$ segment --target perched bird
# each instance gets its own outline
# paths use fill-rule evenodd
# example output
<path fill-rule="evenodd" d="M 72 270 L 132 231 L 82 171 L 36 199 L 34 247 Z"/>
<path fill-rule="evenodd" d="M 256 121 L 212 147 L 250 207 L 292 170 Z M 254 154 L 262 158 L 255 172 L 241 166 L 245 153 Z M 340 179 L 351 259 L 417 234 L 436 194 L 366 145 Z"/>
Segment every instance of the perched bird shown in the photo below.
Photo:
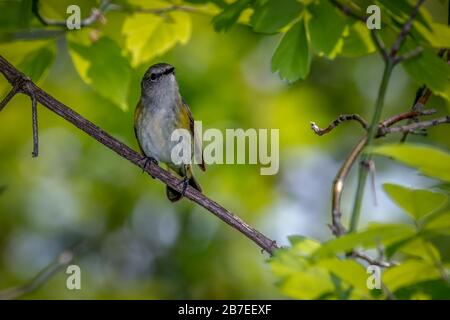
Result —
<path fill-rule="evenodd" d="M 159 63 L 150 67 L 146 72 L 141 82 L 141 95 L 135 110 L 134 119 L 134 127 L 135 133 L 139 146 L 147 161 L 151 161 L 157 164 L 158 161 L 166 164 L 168 168 L 183 178 L 183 192 L 181 193 L 168 186 L 166 188 L 166 193 L 169 200 L 173 202 L 181 199 L 188 185 L 189 185 L 201 192 L 201 187 L 195 179 L 193 173 L 192 165 L 183 163 L 177 165 L 173 161 L 171 156 L 173 147 L 177 144 L 177 141 L 171 141 L 172 132 L 177 129 L 186 129 L 190 133 L 191 139 L 191 155 L 190 159 L 192 159 L 195 149 L 198 145 L 195 140 L 194 133 L 194 120 L 191 111 L 180 94 L 178 84 L 175 75 L 175 70 L 172 65 L 164 63 Z M 205 172 L 205 167 L 202 155 L 199 167 Z"/>

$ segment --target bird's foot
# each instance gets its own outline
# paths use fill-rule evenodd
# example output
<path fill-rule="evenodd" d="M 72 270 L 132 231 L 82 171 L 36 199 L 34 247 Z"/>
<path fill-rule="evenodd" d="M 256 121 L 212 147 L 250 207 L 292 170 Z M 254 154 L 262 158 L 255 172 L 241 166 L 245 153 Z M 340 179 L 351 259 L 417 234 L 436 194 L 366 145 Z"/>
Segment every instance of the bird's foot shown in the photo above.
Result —
<path fill-rule="evenodd" d="M 178 183 L 178 185 L 182 184 L 183 186 L 181 193 L 182 196 L 184 197 L 186 191 L 189 184 L 189 178 L 185 177 Z"/>
<path fill-rule="evenodd" d="M 142 172 L 144 172 L 146 171 L 149 164 L 150 163 L 154 163 L 152 164 L 158 165 L 158 161 L 152 157 L 149 157 L 145 156 L 140 160 L 144 162 L 143 164 L 143 168 Z M 152 178 L 156 178 L 155 177 L 151 175 Z"/>

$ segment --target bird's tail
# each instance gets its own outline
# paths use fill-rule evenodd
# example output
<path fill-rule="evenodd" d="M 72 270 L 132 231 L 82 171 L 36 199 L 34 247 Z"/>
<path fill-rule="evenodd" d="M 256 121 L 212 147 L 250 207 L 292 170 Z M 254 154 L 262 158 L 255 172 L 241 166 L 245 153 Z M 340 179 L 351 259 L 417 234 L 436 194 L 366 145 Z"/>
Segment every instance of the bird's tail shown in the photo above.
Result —
<path fill-rule="evenodd" d="M 166 193 L 167 197 L 171 202 L 175 202 L 181 199 L 183 195 L 179 192 L 175 190 L 169 186 L 166 186 Z M 188 184 L 192 187 L 201 192 L 202 192 L 202 190 L 199 184 L 195 179 L 194 176 L 191 176 L 188 180 Z"/>

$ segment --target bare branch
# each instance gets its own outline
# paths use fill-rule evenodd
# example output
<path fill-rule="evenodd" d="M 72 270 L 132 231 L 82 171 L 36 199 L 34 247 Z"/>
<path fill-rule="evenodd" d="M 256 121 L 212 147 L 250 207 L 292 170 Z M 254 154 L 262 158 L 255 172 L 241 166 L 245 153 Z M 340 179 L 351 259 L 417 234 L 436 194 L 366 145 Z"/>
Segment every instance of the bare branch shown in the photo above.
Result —
<path fill-rule="evenodd" d="M 344 14 L 357 20 L 361 21 L 365 23 L 367 19 L 367 17 L 361 16 L 354 12 L 353 12 L 351 8 L 346 5 L 341 3 L 337 0 L 330 0 L 331 3 L 336 7 Z"/>
<path fill-rule="evenodd" d="M 436 113 L 436 109 L 429 109 L 425 110 L 419 110 L 415 111 L 415 110 L 410 111 L 399 114 L 385 120 L 380 123 L 379 126 L 381 128 L 385 127 L 389 127 L 396 123 L 397 123 L 403 120 L 415 118 L 419 116 L 430 115 Z"/>
<path fill-rule="evenodd" d="M 32 157 L 37 157 L 39 152 L 39 146 L 38 127 L 38 121 L 37 116 L 38 118 L 37 109 L 37 104 L 36 97 L 34 93 L 35 92 L 30 91 L 30 96 L 32 103 L 32 122 L 33 142 L 33 146 Z"/>
<path fill-rule="evenodd" d="M 397 264 L 398 263 L 385 261 L 381 259 L 376 259 L 371 257 L 367 254 L 363 252 L 358 250 L 354 250 L 351 254 L 352 257 L 355 258 L 361 259 L 369 263 L 369 264 L 387 268 L 397 265 Z"/>
<path fill-rule="evenodd" d="M 51 96 L 36 85 L 0 55 L 0 71 L 10 83 L 16 83 L 17 79 L 22 79 L 27 85 L 21 87 L 22 92 L 28 95 L 34 94 L 36 101 L 45 107 L 54 112 L 99 142 L 142 169 L 152 176 L 181 193 L 183 190 L 183 185 L 180 180 L 165 170 L 153 163 L 146 165 L 141 155 L 77 113 L 73 110 Z M 234 214 L 192 187 L 188 186 L 185 192 L 185 197 L 201 206 L 216 216 L 220 219 L 240 232 L 270 254 L 273 254 L 274 250 L 278 249 L 277 243 L 267 237 Z"/>
<path fill-rule="evenodd" d="M 42 286 L 46 283 L 60 271 L 71 263 L 72 263 L 76 256 L 85 252 L 88 246 L 92 245 L 86 241 L 82 241 L 72 246 L 67 248 L 56 257 L 56 259 L 49 264 L 43 269 L 32 279 L 28 282 L 22 285 L 0 291 L 0 300 L 12 300 L 17 299 L 36 290 Z"/>
<path fill-rule="evenodd" d="M 396 57 L 401 47 L 404 42 L 412 27 L 413 22 L 419 11 L 420 7 L 425 1 L 426 0 L 418 0 L 415 6 L 408 19 L 403 26 L 396 40 L 392 46 L 391 48 L 390 55 L 392 58 Z"/>
<path fill-rule="evenodd" d="M 340 124 L 343 122 L 347 121 L 351 121 L 353 120 L 359 122 L 363 128 L 363 129 L 367 130 L 367 123 L 362 117 L 357 114 L 342 114 L 335 120 L 326 128 L 322 129 L 317 126 L 315 122 L 311 122 L 311 128 L 317 135 L 321 136 L 328 133 L 338 126 Z"/>
<path fill-rule="evenodd" d="M 402 55 L 396 57 L 394 61 L 397 64 L 409 59 L 411 59 L 418 56 L 423 52 L 423 48 L 422 47 L 418 47 Z"/>
<path fill-rule="evenodd" d="M 362 151 L 367 140 L 367 138 L 365 135 L 356 145 L 347 157 L 344 162 L 337 174 L 333 182 L 332 187 L 332 224 L 330 227 L 334 235 L 338 237 L 346 233 L 346 228 L 342 225 L 341 220 L 342 213 L 340 208 L 341 204 L 341 199 L 344 187 L 345 181 L 350 171 L 350 170 Z"/>
<path fill-rule="evenodd" d="M 388 127 L 380 128 L 378 135 L 379 136 L 381 137 L 391 133 L 402 133 L 407 132 L 409 133 L 417 131 L 415 130 L 425 129 L 430 127 L 437 126 L 442 124 L 446 124 L 450 123 L 450 116 L 445 116 L 443 117 L 431 120 L 413 123 L 412 123 L 405 125 L 396 126 L 392 127 Z"/>
<path fill-rule="evenodd" d="M 382 39 L 374 28 L 371 31 L 371 36 L 374 43 L 380 53 L 385 61 L 386 61 L 389 59 L 389 55 L 386 48 L 384 43 Z"/>
<path fill-rule="evenodd" d="M 13 87 L 8 93 L 5 97 L 0 103 L 0 111 L 4 110 L 3 109 L 9 102 L 14 96 L 17 92 L 17 88 Z"/>

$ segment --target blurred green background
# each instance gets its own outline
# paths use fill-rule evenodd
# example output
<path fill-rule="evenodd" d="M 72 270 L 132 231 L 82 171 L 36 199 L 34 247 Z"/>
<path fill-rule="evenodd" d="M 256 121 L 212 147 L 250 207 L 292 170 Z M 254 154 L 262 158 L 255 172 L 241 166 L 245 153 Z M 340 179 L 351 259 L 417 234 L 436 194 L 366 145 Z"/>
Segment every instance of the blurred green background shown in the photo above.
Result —
<path fill-rule="evenodd" d="M 86 240 L 90 247 L 74 259 L 82 270 L 82 290 L 68 290 L 65 285 L 67 276 L 62 270 L 41 288 L 25 298 L 89 299 L 106 298 L 246 299 L 282 298 L 266 261 L 268 257 L 255 245 L 205 210 L 186 200 L 171 205 L 165 198 L 164 186 L 45 108 L 39 105 L 40 156 L 32 159 L 31 106 L 28 96 L 17 95 L 0 114 L 0 280 L 0 289 L 25 283 L 56 258 L 67 247 Z M 272 128 L 280 130 L 280 172 L 273 176 L 260 176 L 259 165 L 211 165 L 206 172 L 196 172 L 206 194 L 282 245 L 288 245 L 287 235 L 299 234 L 321 240 L 329 239 L 330 187 L 340 164 L 362 133 L 358 124 L 344 125 L 320 138 L 310 130 L 310 120 L 323 127 L 342 113 L 357 113 L 370 118 L 382 71 L 382 61 L 375 53 L 360 58 L 314 59 L 309 77 L 292 85 L 282 81 L 270 69 L 270 59 L 281 36 L 256 35 L 248 26 L 236 25 L 226 33 L 214 32 L 209 14 L 190 13 L 191 33 L 185 44 L 177 44 L 163 54 L 154 57 L 132 70 L 126 102 L 121 107 L 83 82 L 70 57 L 67 40 L 63 36 L 41 41 L 7 41 L 0 44 L 0 54 L 19 67 L 24 53 L 40 46 L 57 48 L 55 60 L 38 83 L 43 89 L 123 142 L 137 149 L 132 119 L 139 92 L 139 80 L 146 68 L 157 61 L 175 65 L 181 91 L 197 120 L 202 120 L 205 128 Z M 370 189 L 365 199 L 361 226 L 370 221 L 401 221 L 406 217 L 381 191 L 381 183 L 396 182 L 417 187 L 427 187 L 435 183 L 410 169 L 377 157 L 376 206 Z M 417 87 L 401 68 L 396 68 L 388 91 L 384 117 L 408 110 L 413 102 Z M 429 130 L 429 137 L 410 136 L 411 141 L 425 142 L 450 149 L 449 128 L 443 126 Z M 118 37 L 123 23 L 124 13 L 109 12 L 106 25 L 99 27 L 99 36 Z M 350 211 L 356 177 L 353 171 L 343 201 L 344 214 Z M 441 3 L 433 2 L 429 7 L 436 21 L 446 21 L 446 16 Z M 448 112 L 448 105 L 442 98 L 432 97 L 428 104 L 443 114 Z M 0 90 L 4 96 L 11 87 L 2 76 Z M 113 61 L 105 61 L 103 68 L 115 68 Z M 83 8 L 93 7 L 89 1 L 80 2 Z M 392 135 L 384 140 L 398 141 L 399 137 Z M 75 1 L 59 1 L 61 7 Z"/>

